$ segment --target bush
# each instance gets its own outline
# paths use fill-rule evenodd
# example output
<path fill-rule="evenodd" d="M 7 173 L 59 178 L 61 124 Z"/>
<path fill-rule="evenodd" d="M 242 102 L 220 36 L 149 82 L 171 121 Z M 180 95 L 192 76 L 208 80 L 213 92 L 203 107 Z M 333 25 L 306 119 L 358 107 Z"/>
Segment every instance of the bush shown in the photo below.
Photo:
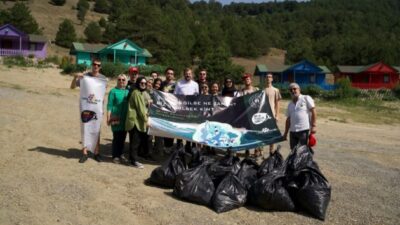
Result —
<path fill-rule="evenodd" d="M 103 65 L 102 66 L 101 73 L 107 77 L 115 77 L 118 75 L 123 73 L 127 71 L 128 67 L 123 64 L 118 62 L 114 64 L 115 63 L 109 62 L 105 62 L 101 64 Z"/>
<path fill-rule="evenodd" d="M 44 62 L 48 64 L 51 63 L 55 64 L 56 65 L 60 65 L 61 61 L 60 63 L 60 59 L 57 55 L 53 55 L 53 56 L 46 57 L 44 60 Z"/>
<path fill-rule="evenodd" d="M 66 2 L 66 0 L 52 0 L 51 2 L 55 5 L 59 6 L 63 6 Z"/>
<path fill-rule="evenodd" d="M 392 90 L 393 93 L 395 97 L 398 97 L 396 98 L 400 99 L 400 84 L 397 84 Z"/>
<path fill-rule="evenodd" d="M 325 90 L 322 90 L 319 86 L 315 85 L 309 85 L 304 88 L 303 88 L 301 92 L 303 93 L 301 94 L 309 95 L 313 97 L 314 99 L 314 97 L 318 97 L 322 96 L 322 95 L 324 91 Z"/>
<path fill-rule="evenodd" d="M 335 91 L 340 98 L 349 98 L 356 97 L 360 95 L 360 92 L 352 87 L 350 79 L 347 77 L 345 78 L 343 78 L 339 79 L 337 83 L 338 87 Z"/>
<path fill-rule="evenodd" d="M 26 67 L 33 66 L 33 64 L 34 64 L 32 59 L 26 58 L 23 56 L 14 56 L 10 57 L 4 57 L 3 64 L 9 67 L 15 66 Z"/>
<path fill-rule="evenodd" d="M 153 64 L 155 65 L 140 65 L 139 68 L 140 74 L 144 75 L 145 76 L 150 76 L 150 73 L 153 71 L 155 71 L 159 74 L 163 75 L 166 68 L 166 66 L 159 65 Z"/>
<path fill-rule="evenodd" d="M 86 70 L 87 68 L 85 64 L 76 64 L 69 63 L 65 64 L 62 68 L 63 69 L 62 73 L 67 74 L 75 73 L 80 72 L 82 72 Z"/>

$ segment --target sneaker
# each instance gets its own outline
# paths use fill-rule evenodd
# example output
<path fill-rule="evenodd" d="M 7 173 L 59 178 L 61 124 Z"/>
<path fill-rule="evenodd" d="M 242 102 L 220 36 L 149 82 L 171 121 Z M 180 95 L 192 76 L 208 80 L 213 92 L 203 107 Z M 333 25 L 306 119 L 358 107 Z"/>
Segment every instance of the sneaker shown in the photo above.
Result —
<path fill-rule="evenodd" d="M 121 159 L 118 157 L 116 157 L 112 159 L 112 162 L 116 164 L 121 164 Z"/>
<path fill-rule="evenodd" d="M 130 161 L 123 155 L 121 155 L 120 158 L 120 162 L 124 164 L 126 164 Z"/>
<path fill-rule="evenodd" d="M 135 161 L 131 163 L 132 166 L 139 169 L 143 169 L 144 168 L 143 164 L 140 163 L 136 161 Z"/>
<path fill-rule="evenodd" d="M 93 156 L 94 160 L 98 162 L 102 162 L 103 161 L 101 155 L 99 154 L 97 154 Z"/>
<path fill-rule="evenodd" d="M 88 155 L 87 154 L 83 154 L 79 161 L 79 163 L 83 163 L 87 161 L 88 157 Z"/>

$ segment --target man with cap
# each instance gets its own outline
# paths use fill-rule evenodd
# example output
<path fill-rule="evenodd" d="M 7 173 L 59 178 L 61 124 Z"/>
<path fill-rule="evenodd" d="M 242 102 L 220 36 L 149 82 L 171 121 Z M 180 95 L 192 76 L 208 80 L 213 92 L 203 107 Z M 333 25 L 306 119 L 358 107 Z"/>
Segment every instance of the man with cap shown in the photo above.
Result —
<path fill-rule="evenodd" d="M 242 76 L 242 80 L 244 84 L 244 88 L 241 90 L 241 94 L 242 96 L 245 95 L 250 94 L 259 90 L 258 88 L 253 86 L 252 83 L 252 79 L 251 75 L 252 74 L 246 73 Z"/>
<path fill-rule="evenodd" d="M 316 113 L 314 100 L 310 96 L 301 94 L 300 86 L 296 83 L 291 83 L 289 86 L 289 91 L 291 95 L 292 100 L 288 103 L 287 116 L 284 135 L 283 135 L 286 141 L 289 130 L 290 132 L 290 148 L 293 149 L 297 144 L 304 145 L 308 145 L 309 133 L 313 134 L 316 133 L 316 121 L 317 117 Z"/>
<path fill-rule="evenodd" d="M 139 69 L 136 67 L 130 67 L 128 71 L 129 77 L 130 78 L 127 84 L 127 89 L 133 89 L 131 88 L 135 87 L 135 85 L 136 81 L 139 76 Z"/>

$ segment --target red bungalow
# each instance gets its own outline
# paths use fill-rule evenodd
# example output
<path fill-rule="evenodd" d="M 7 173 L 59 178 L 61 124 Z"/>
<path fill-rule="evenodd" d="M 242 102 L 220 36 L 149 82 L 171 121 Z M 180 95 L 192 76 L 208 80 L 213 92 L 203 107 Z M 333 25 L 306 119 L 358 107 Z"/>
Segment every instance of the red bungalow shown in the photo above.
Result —
<path fill-rule="evenodd" d="M 349 77 L 352 83 L 352 87 L 363 89 L 374 89 L 387 88 L 391 89 L 395 87 L 399 82 L 400 67 L 396 67 L 390 66 L 382 62 L 379 62 L 374 64 L 365 66 L 337 66 L 339 71 L 335 76 L 335 82 L 340 78 L 345 77 Z"/>

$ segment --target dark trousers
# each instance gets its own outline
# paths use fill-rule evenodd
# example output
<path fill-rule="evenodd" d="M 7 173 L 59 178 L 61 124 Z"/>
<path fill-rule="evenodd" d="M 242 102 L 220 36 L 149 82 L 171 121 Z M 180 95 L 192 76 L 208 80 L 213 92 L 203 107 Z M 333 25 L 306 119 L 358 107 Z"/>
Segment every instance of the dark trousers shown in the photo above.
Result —
<path fill-rule="evenodd" d="M 135 162 L 137 160 L 137 156 L 146 156 L 149 154 L 148 141 L 148 136 L 146 132 L 141 132 L 135 127 L 129 131 L 129 158 L 131 162 Z"/>
<path fill-rule="evenodd" d="M 186 141 L 185 147 L 185 151 L 187 152 L 191 152 L 191 149 L 196 146 L 196 144 L 189 141 Z M 181 139 L 177 139 L 177 149 L 178 149 L 183 146 L 183 140 Z"/>
<path fill-rule="evenodd" d="M 303 130 L 305 131 L 294 132 L 290 132 L 290 148 L 292 149 L 298 144 L 303 145 L 307 145 L 308 143 L 309 134 L 309 130 Z"/>
<path fill-rule="evenodd" d="M 113 132 L 112 149 L 112 158 L 119 157 L 123 154 L 124 150 L 124 146 L 127 133 L 126 131 L 115 131 Z"/>

